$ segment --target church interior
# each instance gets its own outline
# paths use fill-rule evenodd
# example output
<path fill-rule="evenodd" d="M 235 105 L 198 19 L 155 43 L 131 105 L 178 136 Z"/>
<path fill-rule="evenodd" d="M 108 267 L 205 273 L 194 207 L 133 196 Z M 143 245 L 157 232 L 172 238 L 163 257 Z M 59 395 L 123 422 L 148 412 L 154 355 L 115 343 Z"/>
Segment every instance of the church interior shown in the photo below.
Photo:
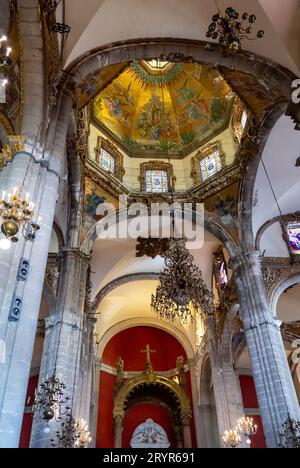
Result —
<path fill-rule="evenodd" d="M 300 448 L 300 12 L 300 0 L 252 0 L 100 0 L 0 0 L 0 349 L 0 448 L 192 449 L 211 448 Z"/>

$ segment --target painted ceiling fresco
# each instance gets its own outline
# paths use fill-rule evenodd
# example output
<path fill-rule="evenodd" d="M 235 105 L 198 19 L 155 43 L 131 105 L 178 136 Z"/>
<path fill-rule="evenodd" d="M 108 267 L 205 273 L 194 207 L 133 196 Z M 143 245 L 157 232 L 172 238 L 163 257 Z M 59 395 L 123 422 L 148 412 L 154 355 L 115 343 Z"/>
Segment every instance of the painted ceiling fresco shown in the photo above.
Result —
<path fill-rule="evenodd" d="M 97 95 L 94 101 L 93 117 L 95 122 L 108 136 L 116 141 L 129 156 L 140 156 L 142 152 L 154 156 L 163 156 L 168 151 L 170 157 L 178 158 L 184 157 L 226 129 L 229 124 L 235 94 L 217 70 L 208 65 L 194 63 L 190 64 L 161 62 L 156 64 L 152 62 L 135 62 L 130 64 Z"/>

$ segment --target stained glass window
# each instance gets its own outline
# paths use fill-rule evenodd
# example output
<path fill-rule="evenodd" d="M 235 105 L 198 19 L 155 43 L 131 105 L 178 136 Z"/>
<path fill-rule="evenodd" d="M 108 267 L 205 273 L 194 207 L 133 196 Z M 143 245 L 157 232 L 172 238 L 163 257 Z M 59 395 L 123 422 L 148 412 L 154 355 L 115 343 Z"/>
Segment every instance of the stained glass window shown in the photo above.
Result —
<path fill-rule="evenodd" d="M 148 170 L 150 171 L 146 171 L 145 177 L 146 181 L 146 192 L 159 193 L 168 192 L 169 190 L 168 177 L 168 173 L 167 171 L 157 170 Z"/>
<path fill-rule="evenodd" d="M 225 262 L 222 262 L 220 265 L 218 275 L 218 281 L 219 285 L 222 289 L 227 285 L 228 281 L 227 270 Z"/>
<path fill-rule="evenodd" d="M 291 223 L 286 226 L 290 247 L 294 255 L 300 255 L 300 223 Z"/>
<path fill-rule="evenodd" d="M 109 154 L 106 150 L 102 148 L 101 150 L 100 157 L 100 161 L 99 161 L 101 168 L 107 172 L 112 173 L 112 175 L 115 171 L 115 161 L 114 157 Z"/>
<path fill-rule="evenodd" d="M 217 150 L 210 155 L 200 161 L 200 169 L 203 182 L 204 181 L 216 174 L 222 170 L 222 162 L 220 152 L 221 151 Z"/>
<path fill-rule="evenodd" d="M 248 119 L 248 115 L 246 110 L 244 110 L 242 114 L 241 121 L 241 129 L 243 133 L 245 129 L 247 124 Z"/>

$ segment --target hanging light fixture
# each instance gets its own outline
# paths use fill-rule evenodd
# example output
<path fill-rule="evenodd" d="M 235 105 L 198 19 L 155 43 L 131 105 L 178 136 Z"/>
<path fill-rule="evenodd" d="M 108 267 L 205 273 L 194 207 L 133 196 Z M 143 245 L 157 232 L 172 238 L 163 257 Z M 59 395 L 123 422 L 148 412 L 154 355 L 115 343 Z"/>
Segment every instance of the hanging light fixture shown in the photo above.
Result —
<path fill-rule="evenodd" d="M 244 416 L 238 420 L 237 424 L 237 428 L 238 432 L 247 437 L 247 441 L 246 441 L 249 446 L 251 445 L 251 441 L 250 437 L 252 437 L 256 435 L 257 434 L 258 426 L 254 424 L 254 422 L 253 418 L 249 418 L 249 417 Z"/>
<path fill-rule="evenodd" d="M 212 312 L 213 304 L 212 295 L 205 284 L 201 272 L 194 262 L 192 255 L 186 247 L 184 239 L 171 238 L 170 242 L 170 246 L 165 255 L 165 263 L 166 267 L 159 277 L 159 285 L 155 295 L 152 295 L 151 307 L 160 317 L 173 321 L 177 318 L 185 325 L 189 320 L 194 321 L 197 314 L 208 314 Z"/>
<path fill-rule="evenodd" d="M 237 447 L 241 445 L 242 440 L 240 435 L 236 429 L 234 430 L 230 430 L 225 432 L 223 438 L 224 445 L 228 448 L 236 449 Z"/>
<path fill-rule="evenodd" d="M 70 410 L 69 402 L 70 398 L 64 394 L 66 387 L 54 373 L 51 377 L 46 379 L 39 387 L 35 394 L 35 398 L 32 409 L 34 419 L 41 418 L 46 422 L 46 427 L 44 431 L 46 433 L 50 433 L 49 422 L 53 420 L 57 422 L 61 421 L 63 416 L 67 414 Z"/>
<path fill-rule="evenodd" d="M 75 443 L 75 448 L 87 448 L 91 442 L 92 438 L 90 433 L 88 429 L 88 423 L 82 419 L 77 419 L 76 422 L 76 428 L 78 435 L 78 437 Z"/>
<path fill-rule="evenodd" d="M 5 66 L 10 66 L 12 65 L 12 61 L 10 57 L 11 51 L 12 53 L 12 48 L 7 45 L 7 41 L 8 41 L 7 37 L 4 34 L 0 39 L 0 67 Z"/>
<path fill-rule="evenodd" d="M 222 12 L 216 2 L 219 12 L 212 17 L 212 22 L 209 26 L 206 36 L 214 40 L 218 40 L 220 45 L 224 48 L 226 53 L 233 54 L 239 52 L 242 47 L 242 42 L 244 39 L 253 40 L 264 38 L 265 32 L 260 29 L 254 37 L 253 25 L 256 21 L 257 17 L 253 14 L 243 13 L 241 16 L 234 8 L 230 7 L 226 8 L 225 13 Z"/>
<path fill-rule="evenodd" d="M 92 440 L 87 424 L 84 420 L 80 419 L 75 420 L 70 412 L 67 417 L 65 422 L 62 423 L 61 427 L 61 431 L 57 431 L 56 436 L 56 440 L 52 439 L 50 441 L 53 448 L 66 449 L 72 449 L 77 448 L 84 449 L 88 447 Z"/>
<path fill-rule="evenodd" d="M 183 324 L 187 324 L 189 320 L 194 321 L 197 314 L 208 314 L 212 312 L 213 303 L 212 299 L 212 295 L 203 281 L 202 274 L 198 267 L 195 265 L 193 257 L 185 245 L 185 240 L 176 236 L 175 227 L 175 214 L 172 210 L 172 220 L 173 236 L 170 240 L 168 249 L 165 254 L 165 268 L 159 278 L 159 284 L 155 295 L 152 295 L 151 306 L 154 312 L 162 318 L 173 321 L 175 321 L 177 317 Z M 161 80 L 163 108 L 165 113 L 165 104 L 163 79 Z M 169 142 L 166 142 L 168 162 L 170 166 Z M 174 205 L 174 196 L 173 189 L 171 186 L 172 203 Z"/>
<path fill-rule="evenodd" d="M 20 194 L 16 195 L 7 194 L 7 199 L 5 199 L 5 192 L 4 197 L 0 201 L 0 217 L 2 218 L 1 231 L 5 238 L 14 243 L 19 241 L 18 235 L 21 228 L 22 230 L 23 237 L 27 240 L 33 241 L 36 236 L 36 232 L 41 228 L 37 223 L 33 222 L 34 212 L 34 204 L 25 199 L 20 198 Z"/>

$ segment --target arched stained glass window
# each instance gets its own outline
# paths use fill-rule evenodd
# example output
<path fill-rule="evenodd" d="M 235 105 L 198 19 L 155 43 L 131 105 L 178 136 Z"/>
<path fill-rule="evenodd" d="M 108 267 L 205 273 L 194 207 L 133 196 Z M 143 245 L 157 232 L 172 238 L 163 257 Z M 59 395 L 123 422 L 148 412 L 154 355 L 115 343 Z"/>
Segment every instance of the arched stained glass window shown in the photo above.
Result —
<path fill-rule="evenodd" d="M 146 172 L 146 192 L 159 193 L 163 193 L 168 192 L 168 173 L 167 171 L 157 170 L 149 170 L 147 171 Z"/>
<path fill-rule="evenodd" d="M 99 162 L 102 169 L 106 171 L 107 172 L 114 174 L 115 170 L 115 161 L 114 157 L 110 154 L 103 148 L 102 147 L 100 154 Z"/>
<path fill-rule="evenodd" d="M 210 178 L 214 176 L 223 170 L 225 163 L 224 159 L 224 155 L 221 142 L 217 142 L 204 146 L 192 159 L 192 176 L 196 185 L 197 184 L 207 181 Z"/>
<path fill-rule="evenodd" d="M 223 167 L 220 152 L 220 150 L 218 149 L 215 151 L 210 155 L 200 161 L 200 169 L 203 182 L 216 174 L 221 171 Z"/>
<path fill-rule="evenodd" d="M 141 183 L 141 191 L 149 193 L 167 193 L 175 189 L 176 178 L 174 177 L 173 168 L 172 164 L 156 161 L 150 161 L 145 163 L 141 164 L 140 169 L 140 175 L 139 179 Z"/>
<path fill-rule="evenodd" d="M 112 175 L 116 178 L 122 181 L 124 176 L 125 172 L 123 164 L 123 156 L 117 148 L 110 141 L 103 138 L 99 136 L 97 142 L 97 146 L 95 149 L 95 161 L 98 166 L 104 171 Z"/>

